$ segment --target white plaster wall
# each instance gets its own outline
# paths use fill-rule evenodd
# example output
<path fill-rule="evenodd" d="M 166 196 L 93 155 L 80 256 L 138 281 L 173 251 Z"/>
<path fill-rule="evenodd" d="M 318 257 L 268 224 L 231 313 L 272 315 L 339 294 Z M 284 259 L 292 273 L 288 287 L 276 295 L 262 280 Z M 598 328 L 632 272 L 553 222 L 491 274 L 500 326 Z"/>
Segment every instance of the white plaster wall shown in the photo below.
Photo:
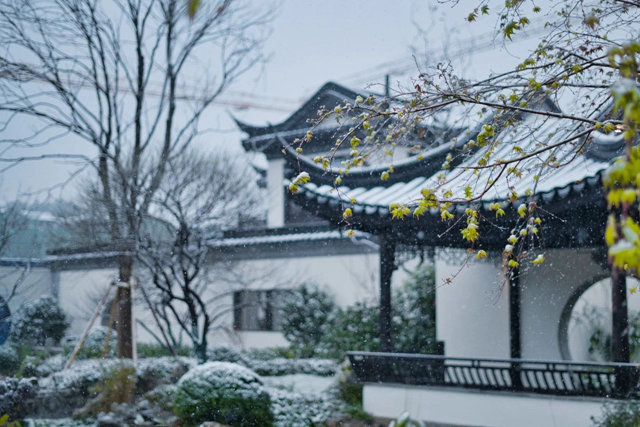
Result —
<path fill-rule="evenodd" d="M 66 312 L 67 318 L 71 324 L 66 334 L 72 336 L 80 336 L 95 310 L 100 300 L 113 280 L 117 277 L 117 269 L 93 269 L 86 270 L 61 271 L 58 299 L 60 307 Z M 114 292 L 112 288 L 109 299 L 113 298 Z M 100 319 L 97 319 L 96 325 L 100 324 Z"/>
<path fill-rule="evenodd" d="M 207 295 L 213 298 L 210 305 L 221 313 L 209 338 L 210 345 L 233 345 L 246 348 L 287 345 L 281 333 L 245 331 L 233 331 L 232 290 L 245 289 L 295 288 L 304 282 L 317 283 L 334 296 L 338 305 L 344 307 L 361 300 L 378 300 L 378 254 L 359 255 L 296 257 L 241 261 L 216 265 L 213 273 L 207 279 Z M 446 256 L 441 251 L 436 263 L 437 299 L 437 338 L 444 341 L 447 356 L 503 358 L 509 356 L 509 329 L 508 290 L 502 273 L 501 260 L 496 258 L 477 262 L 473 260 L 462 268 L 467 256 L 463 251 L 456 253 L 449 250 Z M 561 313 L 570 295 L 583 283 L 604 272 L 591 258 L 590 251 L 558 250 L 545 252 L 546 261 L 541 267 L 529 267 L 521 276 L 523 358 L 559 359 L 558 330 Z M 116 275 L 115 269 L 59 271 L 59 288 L 57 292 L 60 305 L 67 313 L 71 322 L 69 335 L 80 335 L 106 288 Z M 22 303 L 44 295 L 55 295 L 54 282 L 48 268 L 32 269 L 10 306 L 14 313 Z M 136 311 L 139 320 L 153 330 L 158 330 L 149 311 L 138 292 Z M 20 273 L 20 269 L 4 266 L 0 271 L 0 284 L 3 294 Z M 153 337 L 138 325 L 136 332 L 139 342 L 154 342 Z M 393 275 L 394 288 L 406 279 L 406 273 L 400 268 Z M 415 260 L 404 265 L 410 270 L 416 264 Z"/>
<path fill-rule="evenodd" d="M 337 304 L 344 307 L 364 299 L 378 299 L 378 254 L 361 255 L 327 256 L 250 260 L 215 264 L 203 278 L 205 287 L 204 298 L 209 301 L 210 311 L 217 317 L 214 326 L 208 337 L 210 346 L 237 346 L 243 348 L 257 348 L 288 345 L 281 333 L 264 331 L 233 331 L 233 291 L 243 289 L 293 289 L 305 282 L 317 283 L 335 297 Z M 117 273 L 116 269 L 60 271 L 59 302 L 67 314 L 71 324 L 68 335 L 79 336 L 86 326 L 100 299 Z M 139 291 L 135 298 L 135 318 L 157 334 L 158 328 Z M 136 324 L 136 337 L 138 342 L 155 342 L 153 336 L 140 326 Z M 133 272 L 140 277 L 141 285 L 146 284 L 142 271 Z M 183 343 L 190 345 L 187 337 L 183 335 Z"/>
<path fill-rule="evenodd" d="M 477 261 L 473 258 L 465 265 L 468 255 L 463 251 L 456 252 L 449 250 L 436 256 L 436 296 L 437 312 L 436 319 L 438 339 L 445 342 L 445 355 L 449 356 L 483 358 L 509 358 L 509 295 L 499 260 L 495 258 Z"/>
<path fill-rule="evenodd" d="M 559 344 L 559 326 L 562 312 L 569 298 L 581 285 L 599 275 L 606 273 L 592 258 L 590 250 L 563 249 L 545 251 L 545 263 L 539 266 L 530 266 L 523 273 L 521 277 L 521 321 L 523 358 L 530 359 L 562 359 Z"/>
<path fill-rule="evenodd" d="M 284 226 L 284 212 L 285 206 L 283 179 L 284 181 L 284 171 L 285 159 L 270 159 L 268 162 L 267 174 L 266 178 L 267 182 L 268 206 L 267 207 L 267 226 L 272 228 Z"/>
<path fill-rule="evenodd" d="M 295 257 L 240 261 L 226 266 L 229 270 L 229 277 L 237 278 L 237 283 L 229 283 L 229 278 L 221 282 L 211 284 L 221 289 L 294 289 L 304 283 L 315 283 L 332 295 L 339 306 L 345 307 L 361 300 L 378 300 L 378 254 L 356 254 L 356 255 L 316 256 Z M 221 320 L 220 328 L 212 335 L 212 342 L 226 343 L 224 345 L 236 345 L 242 348 L 258 348 L 288 345 L 282 333 L 263 331 L 232 331 L 233 314 L 229 311 Z M 220 303 L 232 307 L 232 296 Z"/>
<path fill-rule="evenodd" d="M 376 299 L 378 295 L 378 254 L 354 254 L 348 255 L 289 257 L 242 261 L 229 265 L 229 269 L 235 270 L 239 281 L 246 281 L 238 284 L 247 286 L 252 289 L 269 289 L 273 288 L 292 289 L 296 288 L 305 282 L 317 284 L 335 297 L 337 303 L 341 306 L 347 306 L 364 299 Z M 331 251 L 329 246 L 326 251 Z"/>
<path fill-rule="evenodd" d="M 582 361 L 604 361 L 604 356 L 598 352 L 589 354 L 590 338 L 594 331 L 594 328 L 599 327 L 606 331 L 610 331 L 612 318 L 611 283 L 610 276 L 595 283 L 584 292 L 576 302 L 572 310 L 570 319 L 567 324 L 568 350 L 571 359 Z M 640 287 L 640 281 L 632 277 L 627 277 L 627 300 L 630 319 L 634 313 L 640 312 L 640 299 L 632 289 Z M 632 362 L 640 362 L 640 354 L 635 354 Z M 593 310 L 597 311 L 598 317 L 594 315 Z"/>
<path fill-rule="evenodd" d="M 422 421 L 452 425 L 476 426 L 535 427 L 545 426 L 582 427 L 591 425 L 590 416 L 600 416 L 604 399 L 569 398 L 528 394 L 496 393 L 410 386 L 365 384 L 363 392 L 363 406 L 365 411 L 375 416 L 389 418 L 396 418 L 406 411 L 414 418 Z"/>
<path fill-rule="evenodd" d="M 257 349 L 273 347 L 286 347 L 289 345 L 288 341 L 284 338 L 283 334 L 279 332 L 253 331 L 237 331 L 237 342 L 241 348 L 257 348 Z"/>
<path fill-rule="evenodd" d="M 30 268 L 22 281 L 17 288 L 14 296 L 9 302 L 9 307 L 13 315 L 25 303 L 30 302 L 42 296 L 51 296 L 55 295 L 54 282 L 53 278 L 49 270 L 45 268 Z M 0 293 L 4 298 L 8 298 L 14 286 L 25 272 L 25 267 L 20 266 L 12 267 L 0 267 Z"/>

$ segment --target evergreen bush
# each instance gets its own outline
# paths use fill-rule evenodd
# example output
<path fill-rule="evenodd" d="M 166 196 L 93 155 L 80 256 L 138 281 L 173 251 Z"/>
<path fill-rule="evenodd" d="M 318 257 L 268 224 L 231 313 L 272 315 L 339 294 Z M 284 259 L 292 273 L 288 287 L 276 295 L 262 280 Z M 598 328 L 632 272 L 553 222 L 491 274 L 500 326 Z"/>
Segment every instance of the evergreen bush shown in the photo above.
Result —
<path fill-rule="evenodd" d="M 54 345 L 58 344 L 64 335 L 69 325 L 64 312 L 57 304 L 57 302 L 53 297 L 45 296 L 24 305 L 17 312 L 15 320 L 12 325 L 10 337 L 13 342 L 21 344 L 39 345 L 43 346 L 46 345 L 48 340 Z"/>
<path fill-rule="evenodd" d="M 347 308 L 336 308 L 335 301 L 331 296 L 314 285 L 305 284 L 287 298 L 281 309 L 283 334 L 290 343 L 291 352 L 298 357 L 328 357 L 342 359 L 347 351 L 380 351 L 379 327 L 379 305 L 372 302 L 358 302 Z M 411 353 L 437 353 L 435 315 L 435 276 L 433 266 L 420 264 L 410 275 L 403 285 L 394 294 L 392 300 L 394 345 L 395 351 Z"/>
<path fill-rule="evenodd" d="M 5 344 L 0 346 L 0 375 L 13 376 L 18 369 L 20 365 L 20 359 L 17 350 L 12 346 L 9 345 Z"/>
<path fill-rule="evenodd" d="M 27 415 L 30 409 L 30 405 L 38 392 L 37 380 L 33 379 L 21 379 L 8 377 L 0 381 L 0 415 L 8 415 L 11 420 L 21 419 Z"/>
<path fill-rule="evenodd" d="M 198 366 L 191 370 L 180 379 L 175 398 L 174 406 L 176 414 L 185 425 L 197 425 L 206 421 L 213 421 L 236 427 L 272 426 L 274 421 L 269 394 L 265 391 L 260 377 L 248 368 L 229 362 L 209 362 Z"/>
<path fill-rule="evenodd" d="M 599 427 L 621 427 L 636 426 L 640 425 L 640 402 L 636 400 L 629 400 L 627 401 L 618 401 L 608 402 L 603 405 L 603 410 L 600 417 L 591 417 L 591 420 L 594 426 Z"/>
<path fill-rule="evenodd" d="M 76 357 L 78 359 L 88 359 L 101 358 L 103 353 L 106 340 L 108 333 L 108 328 L 103 326 L 97 326 L 88 333 L 83 344 Z M 117 337 L 117 332 L 112 329 L 109 340 L 109 347 L 105 356 L 111 358 L 116 357 Z M 74 346 L 70 346 L 65 349 L 66 353 L 70 355 L 75 345 L 74 341 Z"/>
<path fill-rule="evenodd" d="M 412 272 L 401 288 L 396 291 L 392 300 L 393 304 L 394 349 L 399 352 L 412 353 L 424 353 L 431 354 L 436 353 L 437 349 L 435 314 L 436 305 L 435 292 L 435 274 L 433 266 L 421 264 Z"/>
<path fill-rule="evenodd" d="M 380 347 L 379 330 L 379 309 L 377 304 L 366 302 L 357 302 L 357 303 L 345 309 L 340 309 L 336 310 L 331 319 L 331 325 L 323 339 L 328 357 L 342 359 L 347 351 L 378 351 Z"/>
<path fill-rule="evenodd" d="M 288 295 L 281 308 L 282 318 L 282 330 L 285 337 L 291 344 L 291 349 L 296 357 L 313 357 L 320 349 L 320 344 L 327 331 L 327 326 L 335 306 L 335 299 L 327 293 L 319 289 L 317 285 L 303 284 L 298 290 Z"/>

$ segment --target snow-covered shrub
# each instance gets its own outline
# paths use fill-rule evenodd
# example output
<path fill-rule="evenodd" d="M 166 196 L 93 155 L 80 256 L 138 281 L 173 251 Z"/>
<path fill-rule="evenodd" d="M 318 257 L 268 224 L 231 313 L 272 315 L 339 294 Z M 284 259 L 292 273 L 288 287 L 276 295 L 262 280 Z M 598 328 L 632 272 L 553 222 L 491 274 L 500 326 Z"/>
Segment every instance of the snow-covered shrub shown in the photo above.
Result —
<path fill-rule="evenodd" d="M 269 360 L 250 360 L 249 367 L 260 375 L 267 376 L 277 376 L 295 374 L 309 374 L 323 376 L 329 376 L 334 375 L 337 369 L 337 364 L 334 360 L 326 359 L 293 359 L 278 358 Z"/>
<path fill-rule="evenodd" d="M 640 402 L 636 400 L 627 400 L 625 401 L 618 401 L 606 402 L 602 407 L 602 414 L 598 417 L 592 416 L 591 419 L 592 425 L 598 427 L 612 427 L 635 426 L 640 425 Z"/>
<path fill-rule="evenodd" d="M 169 349 L 165 346 L 156 343 L 152 344 L 148 343 L 137 343 L 137 353 L 138 357 L 143 358 L 151 358 L 160 357 L 171 356 Z M 192 348 L 184 346 L 175 346 L 174 349 L 176 356 L 190 357 L 194 355 Z"/>
<path fill-rule="evenodd" d="M 224 362 L 208 362 L 193 369 L 183 376 L 179 382 L 174 404 L 176 413 L 183 422 L 188 425 L 196 425 L 205 421 L 213 421 L 238 427 L 259 426 L 273 426 L 273 417 L 270 406 L 270 396 L 265 390 L 259 376 L 249 369 L 234 363 Z"/>
<path fill-rule="evenodd" d="M 47 380 L 46 384 L 49 389 L 75 394 L 88 395 L 90 388 L 98 382 L 104 380 L 111 370 L 116 368 L 121 365 L 133 366 L 132 361 L 128 360 L 124 360 L 108 359 L 104 360 L 100 359 L 89 359 L 87 360 L 79 360 L 73 363 L 71 367 L 52 374 Z"/>
<path fill-rule="evenodd" d="M 268 389 L 272 403 L 271 405 L 274 418 L 274 424 L 279 427 L 316 425 L 327 421 L 341 411 L 342 407 L 340 403 L 335 399 L 314 394 L 307 394 L 297 393 L 276 389 Z"/>
<path fill-rule="evenodd" d="M 587 305 L 582 313 L 580 320 L 590 333 L 588 350 L 589 358 L 594 361 L 607 361 L 612 360 L 611 351 L 610 312 L 606 315 L 604 310 L 592 305 Z M 640 312 L 636 311 L 630 311 L 628 317 L 628 337 L 630 352 L 630 361 L 635 362 L 640 361 Z"/>
<path fill-rule="evenodd" d="M 28 379 L 8 377 L 0 381 L 0 415 L 8 415 L 10 419 L 23 419 L 28 413 L 30 404 L 36 395 L 38 390 L 36 379 Z"/>
<path fill-rule="evenodd" d="M 278 358 L 284 358 L 291 359 L 296 357 L 296 356 L 290 347 L 268 347 L 264 348 L 252 348 L 245 351 L 247 358 L 255 360 L 268 360 Z"/>
<path fill-rule="evenodd" d="M 313 357 L 319 349 L 324 336 L 332 313 L 336 305 L 334 298 L 315 285 L 304 284 L 295 291 L 288 294 L 281 308 L 282 322 L 282 331 L 285 337 L 290 343 L 294 354 L 299 357 Z"/>
<path fill-rule="evenodd" d="M 363 385 L 359 383 L 356 376 L 353 372 L 352 366 L 349 360 L 347 359 L 340 365 L 336 375 L 337 379 L 339 394 L 342 400 L 349 405 L 362 406 L 362 397 Z"/>
<path fill-rule="evenodd" d="M 106 340 L 108 333 L 108 328 L 103 326 L 97 326 L 88 333 L 82 346 L 76 357 L 78 359 L 101 358 L 103 353 Z M 117 335 L 116 331 L 112 329 L 109 339 L 109 347 L 106 356 L 111 358 L 116 357 Z M 67 348 L 68 355 L 70 354 L 77 341 Z"/>
<path fill-rule="evenodd" d="M 57 302 L 53 297 L 45 296 L 24 305 L 19 309 L 12 324 L 12 328 L 10 336 L 11 340 L 16 343 L 38 345 L 45 345 L 49 339 L 53 344 L 58 344 L 69 326 L 65 313 L 57 304 Z"/>
<path fill-rule="evenodd" d="M 163 384 L 147 392 L 144 396 L 147 401 L 151 404 L 155 406 L 159 407 L 165 410 L 173 412 L 174 408 L 174 400 L 178 389 L 176 384 Z"/>
<path fill-rule="evenodd" d="M 242 354 L 238 351 L 234 349 L 227 347 L 215 347 L 207 350 L 207 356 L 210 361 L 215 361 L 235 363 L 243 365 L 248 367 L 248 359 Z"/>
<path fill-rule="evenodd" d="M 19 356 L 17 350 L 13 346 L 7 345 L 6 343 L 0 346 L 0 375 L 5 375 L 9 376 L 14 374 L 18 370 L 20 362 Z"/>
<path fill-rule="evenodd" d="M 97 399 L 92 400 L 88 408 L 84 408 L 83 415 L 91 415 L 96 416 L 101 412 L 105 412 L 111 409 L 113 404 L 127 403 L 128 404 L 132 402 L 136 385 L 136 368 L 130 364 L 122 364 L 111 369 L 105 376 L 103 380 L 96 383 L 92 388 L 93 393 L 98 395 Z"/>
<path fill-rule="evenodd" d="M 379 307 L 375 304 L 364 302 L 357 302 L 357 303 L 345 309 L 338 309 L 335 313 L 331 322 L 331 326 L 328 330 L 323 340 L 327 349 L 327 356 L 342 360 L 347 351 L 375 351 L 379 350 Z"/>
<path fill-rule="evenodd" d="M 33 357 L 29 357 L 24 360 L 17 376 L 28 377 L 38 377 L 39 375 L 38 369 Z"/>
<path fill-rule="evenodd" d="M 394 346 L 396 351 L 422 353 L 435 353 L 437 349 L 437 343 L 435 335 L 435 278 L 432 266 L 420 266 L 411 275 L 409 279 L 394 295 L 392 308 L 393 314 L 392 318 L 395 341 Z M 343 359 L 346 351 L 376 351 L 380 350 L 379 327 L 379 305 L 368 302 L 359 302 L 349 307 L 336 310 L 320 346 L 326 349 L 326 356 L 335 358 Z"/>
<path fill-rule="evenodd" d="M 37 366 L 38 376 L 43 377 L 48 376 L 58 371 L 62 370 L 67 360 L 67 356 L 63 354 L 57 354 L 47 358 L 43 361 Z"/>
<path fill-rule="evenodd" d="M 401 413 L 400 417 L 389 424 L 389 427 L 423 427 L 426 425 L 420 421 L 413 419 L 408 412 L 406 412 L 402 414 Z"/>
<path fill-rule="evenodd" d="M 157 387 L 164 384 L 174 384 L 190 369 L 197 365 L 197 359 L 181 357 L 176 358 L 170 357 L 161 357 L 157 358 L 143 358 L 138 360 L 137 371 L 137 381 L 138 385 L 137 389 L 139 393 L 144 393 Z"/>

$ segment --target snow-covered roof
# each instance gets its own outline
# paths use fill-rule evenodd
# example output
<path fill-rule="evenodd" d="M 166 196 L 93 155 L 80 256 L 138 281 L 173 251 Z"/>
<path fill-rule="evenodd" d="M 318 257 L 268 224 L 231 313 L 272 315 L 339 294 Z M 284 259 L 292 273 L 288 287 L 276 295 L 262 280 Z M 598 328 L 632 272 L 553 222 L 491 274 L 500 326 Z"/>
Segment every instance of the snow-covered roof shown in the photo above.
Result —
<path fill-rule="evenodd" d="M 387 185 L 376 175 L 377 185 L 342 186 L 336 189 L 333 185 L 317 183 L 312 177 L 311 182 L 298 186 L 307 200 L 315 199 L 315 203 L 334 205 L 341 204 L 352 205 L 351 201 L 356 200 L 352 207 L 354 214 L 378 215 L 389 216 L 389 205 L 393 203 L 412 204 L 421 198 L 421 190 L 440 188 L 451 190 L 455 199 L 463 200 L 468 198 L 465 194 L 465 189 L 471 186 L 472 193 L 479 196 L 479 200 L 486 209 L 490 203 L 505 201 L 514 192 L 524 198 L 531 194 L 537 195 L 544 203 L 559 197 L 565 197 L 572 191 L 582 191 L 585 186 L 599 186 L 601 172 L 609 166 L 612 156 L 619 154 L 622 144 L 622 136 L 595 133 L 586 154 L 576 154 L 585 138 L 577 138 L 575 142 L 558 146 L 538 156 L 532 156 L 516 165 L 522 174 L 520 178 L 497 178 L 502 168 L 491 168 L 481 169 L 478 175 L 471 174 L 469 169 L 477 166 L 485 151 L 479 151 L 472 155 L 456 154 L 464 158 L 457 166 L 445 171 L 441 169 L 440 156 L 429 156 L 421 162 L 432 160 L 430 167 L 426 167 L 423 175 L 413 167 L 414 177 Z M 566 129 L 566 120 L 551 117 L 542 119 L 530 116 L 521 124 L 502 136 L 502 140 L 495 150 L 494 159 L 507 160 L 520 157 L 524 153 L 533 153 L 545 147 L 552 147 L 574 134 L 580 132 L 581 128 Z M 545 166 L 539 166 L 543 160 L 549 160 Z M 448 152 L 453 152 L 455 147 L 451 145 Z M 439 211 L 432 211 L 433 215 L 439 215 Z M 413 165 L 408 163 L 404 166 L 408 168 Z M 414 159 L 414 164 L 421 163 Z"/>
<path fill-rule="evenodd" d="M 51 264 L 60 263 L 85 262 L 94 261 L 110 260 L 129 253 L 121 251 L 97 251 L 93 252 L 84 252 L 56 255 L 47 255 L 38 258 L 32 257 L 0 257 L 0 265 L 20 265 L 43 266 L 47 266 Z"/>
<path fill-rule="evenodd" d="M 214 247 L 238 247 L 256 245 L 262 245 L 283 244 L 306 241 L 339 240 L 349 240 L 341 230 L 328 230 L 326 231 L 289 233 L 285 234 L 259 235 L 213 239 L 208 242 L 209 246 Z M 362 234 L 358 237 L 368 237 Z"/>

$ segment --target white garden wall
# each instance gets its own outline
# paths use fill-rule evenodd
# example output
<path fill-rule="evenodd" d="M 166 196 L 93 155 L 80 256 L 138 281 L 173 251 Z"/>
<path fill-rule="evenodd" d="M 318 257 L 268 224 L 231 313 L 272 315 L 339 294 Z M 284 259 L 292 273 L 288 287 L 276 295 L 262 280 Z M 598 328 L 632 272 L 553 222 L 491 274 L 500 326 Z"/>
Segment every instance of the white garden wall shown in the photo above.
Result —
<path fill-rule="evenodd" d="M 423 421 L 450 425 L 496 427 L 534 427 L 547 426 L 582 427 L 591 425 L 590 416 L 600 416 L 604 399 L 573 398 L 502 392 L 481 392 L 477 391 L 415 386 L 365 384 L 363 392 L 363 406 L 365 411 L 375 416 L 394 419 L 407 412 L 415 419 Z"/>

